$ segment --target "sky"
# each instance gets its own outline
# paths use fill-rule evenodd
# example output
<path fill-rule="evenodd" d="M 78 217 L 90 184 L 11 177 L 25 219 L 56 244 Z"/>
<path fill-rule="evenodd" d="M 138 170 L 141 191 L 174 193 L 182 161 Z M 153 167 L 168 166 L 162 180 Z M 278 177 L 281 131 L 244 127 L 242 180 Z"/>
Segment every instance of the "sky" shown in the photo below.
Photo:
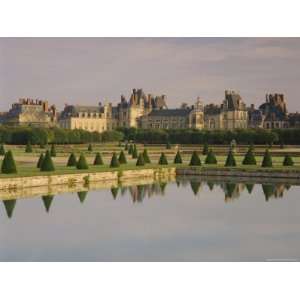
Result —
<path fill-rule="evenodd" d="M 168 107 L 178 107 L 182 102 L 193 103 L 199 96 L 204 103 L 221 103 L 224 98 L 225 88 L 238 91 L 247 105 L 253 103 L 257 106 L 264 101 L 266 93 L 284 93 L 290 112 L 300 111 L 299 93 L 300 73 L 300 38 L 0 38 L 0 111 L 7 111 L 12 103 L 23 97 L 45 99 L 62 110 L 65 104 L 74 104 L 95 105 L 100 102 L 118 102 L 122 93 L 128 99 L 133 88 L 142 88 L 146 94 L 150 93 L 160 95 L 164 93 L 167 97 Z"/>

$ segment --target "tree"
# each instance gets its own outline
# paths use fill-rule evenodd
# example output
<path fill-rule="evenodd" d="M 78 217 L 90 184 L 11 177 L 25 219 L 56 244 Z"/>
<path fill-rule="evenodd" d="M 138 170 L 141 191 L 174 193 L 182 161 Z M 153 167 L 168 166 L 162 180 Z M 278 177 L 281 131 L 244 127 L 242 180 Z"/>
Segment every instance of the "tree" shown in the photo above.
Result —
<path fill-rule="evenodd" d="M 171 149 L 171 145 L 168 139 L 166 146 L 166 149 Z"/>
<path fill-rule="evenodd" d="M 128 154 L 131 155 L 133 154 L 133 146 L 131 143 L 128 150 Z"/>
<path fill-rule="evenodd" d="M 144 166 L 145 164 L 144 158 L 142 153 L 140 153 L 137 160 L 136 165 L 137 166 Z"/>
<path fill-rule="evenodd" d="M 167 158 L 163 152 L 162 152 L 160 157 L 159 160 L 158 164 L 161 165 L 168 165 L 168 163 Z"/>
<path fill-rule="evenodd" d="M 128 151 L 128 143 L 126 143 L 124 149 L 126 151 Z"/>
<path fill-rule="evenodd" d="M 190 164 L 188 165 L 193 166 L 199 166 L 201 165 L 201 161 L 196 151 L 193 151 L 190 162 Z"/>
<path fill-rule="evenodd" d="M 265 167 L 270 167 L 270 169 L 273 165 L 272 160 L 272 158 L 268 149 L 265 150 L 267 151 L 265 151 L 262 163 L 262 165 L 260 166 Z"/>
<path fill-rule="evenodd" d="M 209 147 L 207 143 L 206 142 L 203 146 L 203 150 L 202 153 L 203 155 L 207 155 L 209 151 Z"/>
<path fill-rule="evenodd" d="M 133 158 L 138 158 L 138 154 L 136 145 L 134 144 L 133 148 L 132 157 Z"/>
<path fill-rule="evenodd" d="M 232 150 L 229 150 L 227 158 L 225 163 L 225 167 L 235 167 L 237 165 L 236 162 L 234 155 Z"/>
<path fill-rule="evenodd" d="M 182 160 L 181 155 L 179 150 L 178 150 L 175 156 L 174 160 L 174 164 L 182 164 Z"/>
<path fill-rule="evenodd" d="M 114 152 L 112 157 L 111 160 L 110 167 L 112 168 L 116 168 L 120 166 L 120 164 L 117 157 L 116 153 Z"/>
<path fill-rule="evenodd" d="M 146 148 L 145 148 L 142 155 L 143 155 L 144 163 L 147 164 L 151 163 L 151 161 Z"/>
<path fill-rule="evenodd" d="M 102 165 L 104 164 L 101 154 L 98 152 L 97 151 L 94 161 L 94 163 L 92 164 L 97 165 Z"/>
<path fill-rule="evenodd" d="M 55 144 L 52 144 L 51 147 L 50 153 L 51 157 L 56 157 L 56 151 Z"/>
<path fill-rule="evenodd" d="M 0 156 L 6 155 L 5 154 L 5 149 L 3 144 L 1 144 L 0 147 Z"/>
<path fill-rule="evenodd" d="M 93 150 L 92 144 L 89 144 L 88 149 L 89 152 L 92 152 Z"/>
<path fill-rule="evenodd" d="M 205 160 L 205 164 L 217 164 L 217 160 L 215 155 L 212 150 L 209 150 L 209 151 Z"/>
<path fill-rule="evenodd" d="M 255 165 L 257 164 L 256 159 L 253 153 L 252 147 L 250 146 L 243 160 L 242 164 L 245 165 Z"/>
<path fill-rule="evenodd" d="M 30 142 L 28 142 L 25 148 L 25 152 L 28 153 L 32 153 L 32 147 Z"/>
<path fill-rule="evenodd" d="M 81 153 L 79 159 L 77 163 L 76 168 L 80 170 L 84 170 L 89 168 L 85 157 L 83 153 Z"/>
<path fill-rule="evenodd" d="M 127 162 L 126 157 L 123 151 L 122 149 L 119 155 L 119 158 L 118 159 L 120 164 L 126 164 Z"/>
<path fill-rule="evenodd" d="M 49 150 L 47 150 L 42 163 L 40 169 L 42 171 L 54 171 L 55 169 L 51 156 Z"/>
<path fill-rule="evenodd" d="M 283 165 L 284 166 L 293 166 L 294 164 L 294 162 L 290 154 L 286 154 L 284 158 Z"/>
<path fill-rule="evenodd" d="M 10 150 L 6 152 L 2 163 L 1 172 L 4 174 L 12 174 L 17 173 L 16 163 L 15 163 L 12 151 Z"/>
<path fill-rule="evenodd" d="M 72 152 L 69 157 L 68 159 L 67 166 L 68 167 L 75 167 L 77 164 L 77 160 L 75 154 Z"/>
<path fill-rule="evenodd" d="M 43 161 L 44 159 L 44 155 L 45 154 L 41 153 L 37 163 L 37 168 L 39 168 L 40 170 Z"/>

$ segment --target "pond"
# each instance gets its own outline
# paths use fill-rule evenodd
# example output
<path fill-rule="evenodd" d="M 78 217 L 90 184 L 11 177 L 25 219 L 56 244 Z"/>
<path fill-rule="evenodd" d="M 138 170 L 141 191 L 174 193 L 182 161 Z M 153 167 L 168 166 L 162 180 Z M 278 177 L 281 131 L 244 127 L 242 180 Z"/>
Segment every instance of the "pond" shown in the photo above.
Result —
<path fill-rule="evenodd" d="M 297 261 L 300 257 L 300 186 L 278 182 L 272 183 L 238 182 L 232 179 L 204 178 L 189 178 L 185 177 L 169 182 L 155 182 L 148 184 L 119 187 L 53 195 L 37 196 L 15 200 L 0 201 L 0 261 Z"/>

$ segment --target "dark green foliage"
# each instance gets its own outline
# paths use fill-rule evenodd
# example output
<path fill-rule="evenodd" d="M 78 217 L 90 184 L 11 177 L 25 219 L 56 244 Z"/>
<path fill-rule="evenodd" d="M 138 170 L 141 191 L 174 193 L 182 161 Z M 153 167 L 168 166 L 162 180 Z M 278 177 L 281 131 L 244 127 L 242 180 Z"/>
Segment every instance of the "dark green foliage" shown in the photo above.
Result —
<path fill-rule="evenodd" d="M 212 191 L 214 187 L 214 183 L 210 181 L 208 181 L 207 184 L 210 190 L 211 191 Z"/>
<path fill-rule="evenodd" d="M 209 150 L 209 151 L 205 160 L 205 164 L 217 164 L 217 160 L 215 155 L 212 150 Z"/>
<path fill-rule="evenodd" d="M 119 188 L 117 187 L 112 187 L 111 189 L 111 193 L 114 199 L 116 199 L 116 196 L 117 198 Z"/>
<path fill-rule="evenodd" d="M 198 155 L 196 151 L 193 151 L 190 162 L 190 164 L 188 165 L 193 166 L 199 166 L 201 165 L 201 161 L 199 156 Z"/>
<path fill-rule="evenodd" d="M 126 156 L 125 155 L 123 150 L 122 149 L 119 155 L 119 158 L 118 159 L 120 164 L 127 164 Z"/>
<path fill-rule="evenodd" d="M 6 155 L 5 154 L 5 149 L 3 144 L 1 144 L 0 147 L 0 156 Z"/>
<path fill-rule="evenodd" d="M 234 155 L 232 150 L 231 149 L 228 153 L 228 155 L 225 163 L 225 167 L 235 167 L 237 165 L 236 162 Z"/>
<path fill-rule="evenodd" d="M 25 148 L 25 152 L 28 153 L 32 153 L 32 147 L 30 142 L 28 142 Z"/>
<path fill-rule="evenodd" d="M 43 161 L 44 159 L 44 155 L 45 154 L 41 153 L 37 163 L 37 168 L 39 168 L 40 170 Z"/>
<path fill-rule="evenodd" d="M 131 143 L 128 150 L 128 154 L 131 155 L 133 154 L 133 146 Z"/>
<path fill-rule="evenodd" d="M 113 153 L 113 155 L 111 159 L 110 167 L 112 168 L 116 168 L 120 166 L 116 153 Z"/>
<path fill-rule="evenodd" d="M 267 167 L 271 168 L 273 166 L 272 159 L 272 158 L 268 149 L 266 149 L 263 159 L 262 164 L 261 166 L 263 167 Z"/>
<path fill-rule="evenodd" d="M 167 182 L 160 182 L 159 185 L 161 192 L 163 195 L 165 194 L 165 190 L 167 185 Z"/>
<path fill-rule="evenodd" d="M 79 159 L 77 163 L 76 168 L 80 170 L 88 169 L 89 168 L 85 157 L 83 153 L 81 153 Z"/>
<path fill-rule="evenodd" d="M 144 149 L 143 153 L 142 156 L 143 154 L 144 163 L 147 164 L 151 163 L 150 157 L 149 157 L 147 149 Z"/>
<path fill-rule="evenodd" d="M 77 160 L 75 154 L 72 152 L 69 157 L 68 159 L 67 166 L 68 167 L 75 167 L 77 164 Z"/>
<path fill-rule="evenodd" d="M 5 174 L 12 174 L 17 173 L 17 170 L 13 155 L 11 150 L 10 150 L 6 152 L 2 163 L 1 172 Z"/>
<path fill-rule="evenodd" d="M 245 156 L 242 163 L 244 165 L 255 165 L 257 164 L 255 156 L 253 153 L 253 148 L 250 146 L 246 154 L 245 155 Z"/>
<path fill-rule="evenodd" d="M 158 164 L 161 165 L 168 165 L 167 157 L 166 157 L 164 153 L 161 153 L 161 156 L 160 156 Z"/>
<path fill-rule="evenodd" d="M 169 141 L 167 141 L 166 148 L 167 149 L 171 149 L 171 145 Z"/>
<path fill-rule="evenodd" d="M 124 149 L 126 151 L 128 151 L 128 143 L 126 143 Z"/>
<path fill-rule="evenodd" d="M 251 194 L 253 190 L 254 186 L 254 184 L 246 184 L 246 188 L 249 194 Z"/>
<path fill-rule="evenodd" d="M 138 158 L 138 154 L 136 145 L 134 144 L 133 148 L 132 157 L 133 158 Z"/>
<path fill-rule="evenodd" d="M 51 147 L 50 153 L 51 157 L 56 157 L 56 151 L 55 144 L 52 144 Z"/>
<path fill-rule="evenodd" d="M 175 156 L 174 160 L 174 164 L 182 164 L 182 160 L 181 155 L 179 150 L 178 150 Z"/>
<path fill-rule="evenodd" d="M 49 150 L 47 150 L 42 163 L 40 169 L 42 171 L 54 171 L 55 169 L 51 156 Z"/>
<path fill-rule="evenodd" d="M 51 204 L 54 198 L 54 195 L 45 195 L 41 197 L 43 198 L 42 199 L 47 213 L 49 212 Z"/>
<path fill-rule="evenodd" d="M 102 165 L 104 164 L 101 154 L 98 152 L 97 151 L 94 161 L 94 163 L 92 164 L 97 165 Z"/>
<path fill-rule="evenodd" d="M 45 149 L 45 145 L 42 141 L 40 144 L 40 149 Z"/>
<path fill-rule="evenodd" d="M 265 196 L 265 200 L 268 201 L 270 198 L 271 197 L 273 196 L 275 191 L 275 187 L 274 185 L 266 184 L 262 184 L 262 186 L 263 192 Z"/>
<path fill-rule="evenodd" d="M 289 154 L 286 154 L 284 158 L 283 165 L 284 166 L 293 166 L 294 164 L 294 162 L 292 158 Z"/>
<path fill-rule="evenodd" d="M 192 181 L 191 180 L 190 184 L 193 192 L 195 196 L 198 194 L 200 186 L 201 186 L 201 183 L 197 181 L 198 182 Z"/>
<path fill-rule="evenodd" d="M 81 203 L 83 203 L 86 198 L 86 197 L 88 193 L 87 191 L 80 191 L 78 192 L 77 193 L 78 197 Z"/>
<path fill-rule="evenodd" d="M 93 150 L 92 144 L 89 144 L 88 147 L 88 151 L 90 152 L 94 151 Z"/>
<path fill-rule="evenodd" d="M 142 153 L 140 153 L 137 160 L 136 165 L 137 166 L 144 166 L 145 165 L 144 158 Z"/>
<path fill-rule="evenodd" d="M 16 204 L 16 200 L 15 199 L 13 200 L 4 200 L 2 201 L 5 207 L 5 208 L 8 218 L 11 218 L 13 214 L 14 209 Z"/>
<path fill-rule="evenodd" d="M 205 155 L 207 155 L 209 151 L 209 147 L 207 143 L 206 142 L 203 146 L 202 154 Z"/>
<path fill-rule="evenodd" d="M 225 198 L 228 199 L 232 198 L 232 197 L 237 186 L 235 183 L 225 183 Z"/>

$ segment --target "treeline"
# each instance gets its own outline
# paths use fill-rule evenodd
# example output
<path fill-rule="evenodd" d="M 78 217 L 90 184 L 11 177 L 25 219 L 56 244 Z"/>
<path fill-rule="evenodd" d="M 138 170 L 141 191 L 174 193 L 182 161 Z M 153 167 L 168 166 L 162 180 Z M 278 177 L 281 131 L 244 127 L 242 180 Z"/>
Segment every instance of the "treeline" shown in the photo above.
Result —
<path fill-rule="evenodd" d="M 76 144 L 96 142 L 109 142 L 120 141 L 124 139 L 123 133 L 119 131 L 106 131 L 102 133 L 94 132 L 90 132 L 83 130 L 79 129 L 71 130 L 59 128 L 45 128 L 23 127 L 18 127 L 0 126 L 0 143 L 22 145 L 29 143 L 38 145 L 39 144 L 46 144 L 50 143 L 61 144 Z"/>
<path fill-rule="evenodd" d="M 233 139 L 239 144 L 282 144 L 289 144 L 293 145 L 300 144 L 300 129 L 279 129 L 275 130 L 255 129 L 224 130 L 215 130 L 211 131 L 205 130 L 188 129 L 180 130 L 172 130 L 152 129 L 148 130 L 132 128 L 128 129 L 124 128 L 117 129 L 122 132 L 126 140 L 132 140 L 141 143 L 148 143 L 152 144 L 169 142 L 173 144 L 202 144 L 206 143 L 213 144 L 229 144 Z"/>

